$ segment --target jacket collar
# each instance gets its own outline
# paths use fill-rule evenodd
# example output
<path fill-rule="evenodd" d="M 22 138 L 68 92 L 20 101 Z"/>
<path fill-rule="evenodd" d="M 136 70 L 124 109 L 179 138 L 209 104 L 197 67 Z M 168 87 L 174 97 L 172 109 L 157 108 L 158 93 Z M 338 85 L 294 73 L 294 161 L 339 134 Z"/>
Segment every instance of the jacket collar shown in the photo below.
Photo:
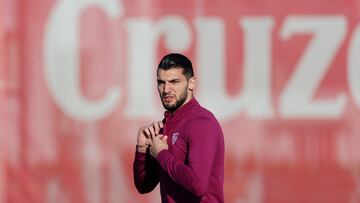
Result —
<path fill-rule="evenodd" d="M 165 111 L 164 114 L 164 116 L 166 120 L 166 122 L 172 122 L 181 119 L 187 112 L 191 107 L 195 105 L 199 105 L 199 104 L 195 98 L 193 97 L 191 100 L 181 106 L 174 112 Z"/>

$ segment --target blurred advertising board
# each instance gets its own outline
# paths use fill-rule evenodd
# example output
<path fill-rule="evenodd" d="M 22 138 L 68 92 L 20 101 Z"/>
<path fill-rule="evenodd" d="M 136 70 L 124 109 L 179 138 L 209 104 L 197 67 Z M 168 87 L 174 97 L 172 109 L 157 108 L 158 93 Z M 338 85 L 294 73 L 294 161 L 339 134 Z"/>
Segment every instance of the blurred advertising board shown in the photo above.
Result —
<path fill-rule="evenodd" d="M 163 109 L 157 95 L 155 72 L 157 63 L 163 55 L 169 52 L 182 52 L 192 59 L 198 80 L 196 98 L 220 119 L 226 140 L 225 201 L 231 203 L 360 203 L 360 6 L 358 0 L 285 0 L 243 0 L 239 1 L 199 0 L 192 1 L 132 0 L 0 0 L 0 41 L 1 133 L 0 200 L 7 202 L 91 203 L 140 202 L 160 202 L 159 190 L 146 195 L 138 195 L 133 184 L 132 165 L 138 127 L 162 118 Z"/>

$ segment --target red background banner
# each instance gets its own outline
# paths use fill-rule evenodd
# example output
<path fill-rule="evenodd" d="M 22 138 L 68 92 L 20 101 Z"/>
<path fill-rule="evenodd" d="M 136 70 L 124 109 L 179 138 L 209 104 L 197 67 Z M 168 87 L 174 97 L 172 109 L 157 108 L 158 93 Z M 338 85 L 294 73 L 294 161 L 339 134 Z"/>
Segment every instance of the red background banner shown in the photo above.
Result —
<path fill-rule="evenodd" d="M 0 148 L 0 202 L 76 202 L 103 203 L 124 202 L 160 202 L 159 190 L 143 196 L 136 192 L 132 178 L 132 167 L 137 131 L 140 126 L 162 118 L 163 110 L 156 91 L 155 71 L 157 63 L 163 55 L 169 52 L 182 52 L 192 59 L 198 80 L 197 99 L 217 116 L 222 124 L 226 143 L 225 180 L 224 187 L 226 202 L 243 203 L 356 203 L 360 202 L 360 126 L 360 2 L 356 0 L 325 0 L 300 1 L 258 0 L 224 1 L 202 0 L 191 1 L 95 0 L 0 0 L 0 67 L 1 131 Z"/>

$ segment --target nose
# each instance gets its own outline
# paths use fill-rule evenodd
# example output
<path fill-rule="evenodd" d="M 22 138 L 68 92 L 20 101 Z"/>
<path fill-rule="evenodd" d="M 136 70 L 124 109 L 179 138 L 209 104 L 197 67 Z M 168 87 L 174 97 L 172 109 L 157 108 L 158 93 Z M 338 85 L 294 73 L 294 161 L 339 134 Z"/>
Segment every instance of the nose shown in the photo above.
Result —
<path fill-rule="evenodd" d="M 171 84 L 167 82 L 165 82 L 164 87 L 164 93 L 166 94 L 170 92 L 171 92 Z"/>

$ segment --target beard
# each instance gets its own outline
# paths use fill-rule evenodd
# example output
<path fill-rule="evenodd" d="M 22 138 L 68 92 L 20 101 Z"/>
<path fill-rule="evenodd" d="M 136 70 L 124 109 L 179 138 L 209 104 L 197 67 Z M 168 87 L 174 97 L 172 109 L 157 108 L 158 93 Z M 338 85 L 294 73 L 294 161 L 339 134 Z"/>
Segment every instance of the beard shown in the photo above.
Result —
<path fill-rule="evenodd" d="M 164 102 L 162 98 L 164 98 L 162 97 L 166 95 L 165 94 L 161 96 L 161 99 L 163 106 L 167 111 L 172 112 L 176 111 L 179 107 L 183 105 L 186 100 L 188 96 L 187 90 L 188 88 L 187 86 L 186 88 L 180 96 L 180 98 L 176 100 L 175 104 L 168 104 Z"/>

